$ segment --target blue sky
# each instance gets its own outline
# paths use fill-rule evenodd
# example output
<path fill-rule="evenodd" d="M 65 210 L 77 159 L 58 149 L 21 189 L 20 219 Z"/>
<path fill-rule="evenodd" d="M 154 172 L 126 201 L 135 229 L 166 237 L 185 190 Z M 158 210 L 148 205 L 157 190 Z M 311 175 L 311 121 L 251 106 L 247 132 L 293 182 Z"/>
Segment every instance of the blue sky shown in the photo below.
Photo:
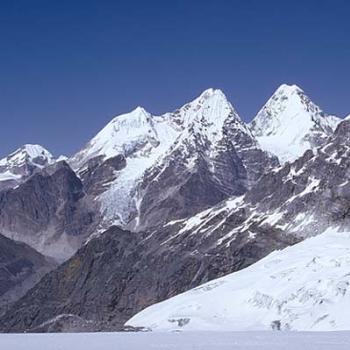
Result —
<path fill-rule="evenodd" d="M 243 119 L 250 120 L 279 84 L 284 82 L 298 84 L 327 112 L 343 116 L 350 113 L 350 0 L 311 0 L 277 1 L 273 0 L 189 1 L 140 1 L 76 0 L 72 1 L 2 0 L 0 4 L 0 156 L 4 155 L 24 143 L 40 143 L 56 154 L 70 154 L 76 151 L 115 115 L 128 111 L 141 104 L 154 115 L 172 110 L 199 95 L 201 91 L 209 87 L 222 88 Z"/>

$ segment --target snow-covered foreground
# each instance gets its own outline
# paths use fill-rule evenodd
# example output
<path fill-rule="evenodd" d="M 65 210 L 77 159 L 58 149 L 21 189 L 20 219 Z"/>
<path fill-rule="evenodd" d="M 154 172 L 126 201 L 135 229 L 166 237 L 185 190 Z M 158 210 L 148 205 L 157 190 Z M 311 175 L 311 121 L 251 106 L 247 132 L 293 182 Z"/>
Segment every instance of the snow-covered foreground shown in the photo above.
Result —
<path fill-rule="evenodd" d="M 58 350 L 140 350 L 164 349 L 169 350 L 175 349 L 188 350 L 224 350 L 228 349 L 239 350 L 278 350 L 348 350 L 350 346 L 350 332 L 274 332 L 207 332 L 163 333 L 94 333 L 56 334 L 0 334 L 0 349 L 7 350 L 39 350 L 43 349 Z"/>
<path fill-rule="evenodd" d="M 245 331 L 274 329 L 308 331 L 350 330 L 350 317 L 346 310 L 350 310 L 350 233 L 330 229 L 322 234 L 280 251 L 276 251 L 249 267 L 240 271 L 209 282 L 194 289 L 147 308 L 128 321 L 128 325 L 145 327 L 155 331 L 174 330 L 201 331 Z"/>

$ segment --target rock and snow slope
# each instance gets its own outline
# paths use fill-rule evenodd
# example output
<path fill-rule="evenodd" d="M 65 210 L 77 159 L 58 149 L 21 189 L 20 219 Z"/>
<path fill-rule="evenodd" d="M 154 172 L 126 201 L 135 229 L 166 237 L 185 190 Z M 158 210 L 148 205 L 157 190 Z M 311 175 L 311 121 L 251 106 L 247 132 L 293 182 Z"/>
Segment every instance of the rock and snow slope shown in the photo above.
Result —
<path fill-rule="evenodd" d="M 258 262 L 243 270 L 209 282 L 194 289 L 145 309 L 128 321 L 126 325 L 146 327 L 155 330 L 233 330 L 237 331 L 278 329 L 285 330 L 344 330 L 350 328 L 350 320 L 345 310 L 350 308 L 350 233 L 329 229 L 324 233 L 282 250 L 274 252 Z"/>
<path fill-rule="evenodd" d="M 140 107 L 127 114 L 116 117 L 104 128 L 79 152 L 70 160 L 70 164 L 80 175 L 89 193 L 95 194 L 100 205 L 106 227 L 111 224 L 128 225 L 131 229 L 152 225 L 160 219 L 166 220 L 170 214 L 164 212 L 160 215 L 151 215 L 168 206 L 171 201 L 174 218 L 187 216 L 215 204 L 231 195 L 241 194 L 272 164 L 276 164 L 260 148 L 249 130 L 220 90 L 207 89 L 199 97 L 172 113 L 167 113 L 161 116 L 153 116 Z M 191 187 L 193 192 L 196 184 L 202 188 L 203 195 L 198 191 L 198 201 L 189 192 Z M 156 203 L 162 203 L 161 209 Z"/>
<path fill-rule="evenodd" d="M 350 200 L 349 156 L 350 120 L 340 123 L 332 137 L 326 138 L 333 130 L 336 119 L 326 116 L 296 87 L 282 86 L 253 129 L 254 133 L 267 131 L 278 137 L 291 137 L 294 153 L 303 153 L 304 147 L 314 147 L 325 142 L 321 147 L 309 151 L 293 162 L 277 167 L 278 160 L 261 149 L 256 138 L 220 90 L 208 89 L 196 99 L 172 113 L 154 117 L 139 107 L 130 113 L 116 117 L 89 142 L 85 148 L 68 161 L 77 174 L 64 161 L 45 167 L 15 188 L 0 192 L 0 228 L 7 237 L 23 240 L 45 254 L 63 258 L 72 257 L 38 284 L 0 318 L 0 329 L 10 331 L 44 330 L 51 321 L 55 327 L 64 323 L 67 316 L 85 321 L 98 329 L 117 329 L 134 314 L 153 303 L 161 301 L 211 280 L 247 267 L 277 249 L 281 249 L 335 225 L 347 232 L 350 228 L 349 212 Z M 283 127 L 290 115 L 297 120 L 299 129 Z M 122 225 L 123 229 L 108 226 L 112 224 Z M 80 246 L 89 237 L 87 244 Z"/>
<path fill-rule="evenodd" d="M 315 104 L 310 99 L 300 88 L 295 85 L 290 85 L 282 84 L 276 91 L 255 117 L 250 124 L 251 129 L 253 133 L 257 138 L 262 148 L 278 156 L 281 162 L 293 161 L 304 153 L 308 149 L 313 149 L 321 145 L 327 137 L 332 134 L 341 119 L 334 116 L 327 115 Z"/>
<path fill-rule="evenodd" d="M 54 162 L 54 158 L 51 153 L 41 146 L 40 145 L 26 144 L 21 147 L 6 157 L 0 160 L 0 190 L 4 188 L 14 187 L 30 176 L 36 171 Z"/>

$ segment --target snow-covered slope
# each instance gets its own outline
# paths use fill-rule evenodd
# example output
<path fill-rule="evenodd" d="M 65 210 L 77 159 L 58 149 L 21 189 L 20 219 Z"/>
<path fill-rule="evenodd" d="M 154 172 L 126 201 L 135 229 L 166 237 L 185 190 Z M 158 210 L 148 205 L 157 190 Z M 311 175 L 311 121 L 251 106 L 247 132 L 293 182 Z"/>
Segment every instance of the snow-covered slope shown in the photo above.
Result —
<path fill-rule="evenodd" d="M 79 168 L 85 164 L 90 159 L 97 157 L 103 157 L 104 160 L 122 154 L 126 157 L 137 157 L 147 159 L 146 155 L 153 154 L 154 149 L 161 143 L 162 145 L 172 142 L 176 136 L 176 130 L 166 123 L 166 119 L 162 117 L 157 117 L 153 116 L 141 107 L 138 107 L 129 113 L 117 116 L 110 121 L 78 154 L 76 154 L 72 160 L 75 168 Z"/>
<path fill-rule="evenodd" d="M 31 175 L 37 170 L 42 168 L 54 162 L 54 159 L 51 153 L 41 146 L 33 144 L 26 144 L 21 147 L 6 157 L 0 160 L 0 188 L 15 186 L 24 179 Z"/>
<path fill-rule="evenodd" d="M 212 281 L 179 295 L 145 309 L 128 321 L 126 325 L 147 327 L 153 330 L 265 330 L 271 329 L 292 330 L 344 330 L 350 328 L 350 320 L 346 312 L 350 306 L 350 232 L 338 232 L 334 229 L 328 229 L 326 232 L 280 251 L 275 251 L 260 261 L 243 270 Z"/>
<path fill-rule="evenodd" d="M 262 108 L 250 124 L 251 129 L 253 133 L 257 138 L 262 148 L 278 156 L 281 162 L 292 161 L 299 157 L 308 149 L 312 149 L 321 145 L 326 138 L 332 134 L 341 119 L 334 116 L 327 115 L 315 104 L 310 100 L 300 88 L 295 85 L 290 85 L 282 84 L 276 91 L 268 101 Z"/>
<path fill-rule="evenodd" d="M 0 334 L 0 348 L 8 350 L 36 350 L 40 349 L 61 350 L 116 350 L 157 350 L 161 349 L 174 350 L 248 350 L 348 350 L 350 346 L 350 332 L 233 332 L 199 332 L 181 333 L 123 332 L 107 332 L 73 333 L 68 332 L 61 334 L 57 333 L 41 334 Z"/>
<path fill-rule="evenodd" d="M 98 199 L 101 204 L 101 209 L 105 216 L 107 221 L 113 223 L 115 219 L 117 223 L 122 224 L 126 223 L 130 214 L 131 208 L 135 205 L 133 200 L 137 183 L 142 177 L 145 171 L 155 163 L 157 159 L 163 155 L 170 147 L 178 135 L 179 131 L 176 126 L 164 116 L 153 116 L 140 107 L 129 113 L 118 116 L 114 118 L 77 154 L 73 157 L 70 163 L 80 174 L 89 171 L 89 162 L 95 159 L 99 159 L 100 164 L 105 161 L 114 157 L 122 156 L 126 164 L 122 168 L 113 172 L 112 177 L 104 179 L 105 183 L 104 188 Z"/>

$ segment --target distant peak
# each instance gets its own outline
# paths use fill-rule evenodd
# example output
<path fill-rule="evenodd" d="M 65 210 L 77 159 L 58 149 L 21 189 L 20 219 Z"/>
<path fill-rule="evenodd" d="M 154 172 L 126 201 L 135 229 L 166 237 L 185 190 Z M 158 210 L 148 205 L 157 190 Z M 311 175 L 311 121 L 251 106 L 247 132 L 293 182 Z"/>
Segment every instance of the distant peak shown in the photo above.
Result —
<path fill-rule="evenodd" d="M 137 106 L 133 111 L 132 109 L 131 113 L 141 113 L 148 114 L 148 113 L 143 107 L 139 106 Z"/>
<path fill-rule="evenodd" d="M 121 115 L 122 116 L 126 116 L 124 117 L 130 116 L 128 117 L 133 116 L 138 118 L 141 117 L 149 117 L 150 115 L 150 113 L 146 111 L 143 107 L 139 106 L 137 106 L 137 107 L 128 113 Z"/>
<path fill-rule="evenodd" d="M 291 85 L 287 84 L 283 84 L 279 86 L 276 91 L 275 94 L 291 94 L 295 92 L 298 93 L 304 92 L 300 87 L 294 84 Z"/>
<path fill-rule="evenodd" d="M 10 154 L 9 157 L 13 156 L 20 153 L 24 153 L 30 157 L 32 158 L 41 157 L 45 157 L 49 159 L 53 159 L 53 157 L 51 153 L 46 149 L 42 146 L 37 144 L 25 144 Z"/>
<path fill-rule="evenodd" d="M 53 155 L 47 150 L 43 147 L 39 145 L 35 144 L 25 144 L 10 154 L 6 157 L 0 160 L 0 166 L 4 166 L 11 167 L 15 166 L 19 167 L 28 162 L 37 166 L 42 167 L 55 161 Z"/>
<path fill-rule="evenodd" d="M 201 93 L 199 97 L 207 98 L 213 96 L 220 96 L 225 98 L 226 100 L 226 97 L 222 90 L 218 89 L 210 88 L 208 88 Z"/>
<path fill-rule="evenodd" d="M 221 101 L 224 103 L 229 103 L 227 98 L 223 91 L 219 89 L 210 88 L 205 90 L 199 95 L 199 97 L 193 101 L 191 101 L 197 103 L 199 102 L 200 104 L 205 103 L 214 103 L 214 101 Z"/>
<path fill-rule="evenodd" d="M 24 144 L 20 149 L 24 150 L 30 153 L 37 152 L 48 152 L 43 146 L 36 144 Z"/>
<path fill-rule="evenodd" d="M 149 119 L 150 115 L 143 107 L 139 106 L 138 106 L 129 112 L 117 115 L 106 125 L 112 125 L 116 123 L 125 122 L 136 119 L 139 120 Z"/>

